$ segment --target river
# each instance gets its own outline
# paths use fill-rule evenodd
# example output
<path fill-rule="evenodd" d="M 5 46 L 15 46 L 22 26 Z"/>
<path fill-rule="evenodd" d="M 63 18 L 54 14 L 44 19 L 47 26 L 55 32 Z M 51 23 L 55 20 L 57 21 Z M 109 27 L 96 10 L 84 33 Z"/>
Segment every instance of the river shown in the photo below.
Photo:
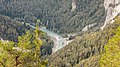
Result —
<path fill-rule="evenodd" d="M 52 54 L 53 53 L 62 48 L 70 42 L 71 41 L 67 41 L 66 38 L 64 38 L 60 35 L 45 28 L 46 27 L 40 27 L 42 28 L 38 28 L 41 30 L 46 33 L 47 33 L 48 36 L 54 41 L 54 45 L 52 50 Z M 27 23 L 25 24 L 28 25 L 33 28 L 35 29 L 36 27 Z M 22 23 L 23 23 L 23 22 L 22 21 Z"/>

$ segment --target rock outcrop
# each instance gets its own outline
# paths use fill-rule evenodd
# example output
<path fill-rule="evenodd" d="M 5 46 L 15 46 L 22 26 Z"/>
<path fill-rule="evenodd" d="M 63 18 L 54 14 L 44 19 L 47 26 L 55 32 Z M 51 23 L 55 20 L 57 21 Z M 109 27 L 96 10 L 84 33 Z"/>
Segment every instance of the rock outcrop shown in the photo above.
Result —
<path fill-rule="evenodd" d="M 76 9 L 76 1 L 78 0 L 72 0 L 72 7 L 71 11 L 75 11 Z"/>
<path fill-rule="evenodd" d="M 87 31 L 92 28 L 96 25 L 98 24 L 96 23 L 92 23 L 94 24 L 90 24 L 86 26 L 81 30 L 85 32 L 86 31 Z"/>
<path fill-rule="evenodd" d="M 117 16 L 120 12 L 120 0 L 104 0 L 104 6 L 107 14 L 106 19 L 104 25 L 100 28 L 103 30 L 107 24 L 112 23 L 115 21 L 113 20 L 115 16 Z"/>

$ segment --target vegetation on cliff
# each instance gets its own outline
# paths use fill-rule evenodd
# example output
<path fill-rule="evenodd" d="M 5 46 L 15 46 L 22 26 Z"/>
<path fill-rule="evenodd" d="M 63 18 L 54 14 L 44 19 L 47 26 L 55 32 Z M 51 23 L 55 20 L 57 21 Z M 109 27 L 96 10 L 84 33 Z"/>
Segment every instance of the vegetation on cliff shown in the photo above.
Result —
<path fill-rule="evenodd" d="M 7 40 L 18 42 L 17 41 L 18 36 L 20 36 L 24 34 L 25 34 L 26 29 L 27 30 L 30 30 L 30 27 L 27 26 L 19 23 L 19 22 L 11 19 L 10 17 L 4 16 L 0 14 L 0 38 L 4 38 L 2 39 Z"/>
<path fill-rule="evenodd" d="M 44 43 L 45 42 L 42 42 L 41 36 L 40 34 L 44 35 L 42 34 L 44 33 L 40 32 L 37 28 L 35 31 L 35 34 L 34 34 L 29 31 L 26 32 L 26 34 L 18 37 L 18 43 L 13 43 L 15 42 L 2 40 L 0 42 L 0 67 L 46 67 L 47 61 L 48 60 L 43 61 L 42 59 L 41 61 L 41 57 L 43 52 L 41 52 L 42 49 L 41 48 Z"/>
<path fill-rule="evenodd" d="M 51 55 L 51 56 L 49 56 L 49 59 L 51 59 L 49 60 L 50 62 L 49 62 L 49 65 L 57 66 L 57 67 L 82 67 L 82 66 L 85 66 L 85 67 L 99 67 L 100 65 L 99 65 L 99 61 L 101 57 L 101 54 L 105 55 L 105 57 L 103 56 L 103 65 L 104 63 L 107 64 L 106 60 L 107 61 L 107 59 L 109 59 L 109 61 L 108 61 L 108 66 L 112 59 L 115 59 L 116 56 L 116 62 L 120 60 L 117 60 L 119 58 L 118 56 L 119 56 L 119 52 L 116 51 L 119 51 L 119 45 L 118 44 L 120 42 L 119 40 L 119 37 L 118 34 L 116 34 L 118 32 L 118 27 L 120 27 L 120 22 L 118 20 L 120 20 L 120 18 L 117 18 L 117 20 L 115 20 L 115 22 L 113 24 L 111 24 L 106 27 L 105 30 L 102 31 L 98 31 L 98 32 L 90 32 L 90 33 L 83 34 L 82 36 L 79 36 L 72 42 L 68 44 L 68 45 L 61 49 L 62 49 Z M 115 52 L 117 55 L 115 55 L 112 57 L 112 54 L 115 54 L 113 52 Z M 103 54 L 105 50 L 106 50 L 106 53 L 105 54 Z M 110 41 L 112 41 L 114 43 L 110 44 L 111 42 Z M 104 49 L 104 46 L 108 48 Z M 106 44 L 110 44 L 110 45 L 106 45 Z M 113 44 L 116 44 L 116 45 L 113 45 Z M 108 54 L 108 51 L 110 54 Z M 115 38 L 115 40 L 113 40 Z M 115 47 L 117 47 L 116 49 Z M 111 49 L 112 47 L 113 49 Z M 108 58 L 107 56 L 109 56 Z M 111 57 L 111 59 L 109 57 Z M 104 58 L 106 58 L 105 60 Z M 118 64 L 120 63 L 118 62 Z M 111 39 L 113 39 L 111 40 Z M 110 46 L 110 45 L 112 45 Z M 113 52 L 112 51 L 113 50 Z M 114 51 L 114 50 L 116 50 Z M 107 54 L 107 56 L 106 55 Z M 118 36 L 118 37 L 117 36 Z M 113 40 L 113 41 L 112 40 Z M 113 41 L 114 41 L 114 42 Z M 106 45 L 106 46 L 105 45 Z M 110 47 L 110 48 L 109 48 Z M 114 48 L 113 47 L 114 47 Z M 115 48 L 115 49 L 114 49 Z M 107 50 L 106 50 L 107 49 Z M 111 54 L 111 55 L 110 54 Z M 52 61 L 52 62 L 51 61 Z M 104 61 L 105 61 L 105 62 Z M 106 67 L 106 66 L 105 67 Z"/>
<path fill-rule="evenodd" d="M 100 66 L 103 67 L 119 67 L 120 65 L 120 25 L 116 30 L 115 34 L 110 40 L 109 38 L 109 42 L 108 42 L 106 46 L 105 44 L 105 51 L 103 55 L 102 53 L 102 56 L 100 60 Z M 120 22 L 120 19 L 118 19 L 114 22 L 118 22 L 116 23 Z"/>

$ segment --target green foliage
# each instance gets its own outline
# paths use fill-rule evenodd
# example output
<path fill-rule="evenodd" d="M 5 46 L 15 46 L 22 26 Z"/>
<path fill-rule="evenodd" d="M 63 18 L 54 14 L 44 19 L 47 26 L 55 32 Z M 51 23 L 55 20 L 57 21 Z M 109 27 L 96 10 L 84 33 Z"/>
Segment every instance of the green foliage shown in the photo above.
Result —
<path fill-rule="evenodd" d="M 63 48 L 55 53 L 49 56 L 49 65 L 52 65 L 56 67 L 58 66 L 59 67 L 97 67 L 101 66 L 99 64 L 100 56 L 104 51 L 104 45 L 106 45 L 108 49 L 109 46 L 110 48 L 111 46 L 110 51 L 106 51 L 111 53 L 108 55 L 112 56 L 111 52 L 114 52 L 115 52 L 114 57 L 111 59 L 108 56 L 107 59 L 112 60 L 114 61 L 113 58 L 116 57 L 116 61 L 119 61 L 120 57 L 119 59 L 119 54 L 120 48 L 118 44 L 120 43 L 120 31 L 119 33 L 120 27 L 120 17 L 116 19 L 118 19 L 119 20 L 114 20 L 116 21 L 112 24 L 107 26 L 103 31 L 93 32 L 84 33 L 83 35 L 79 36 L 77 36 L 75 40 L 67 45 Z M 106 44 L 108 43 L 111 44 L 107 46 Z M 113 39 L 111 41 L 111 38 L 115 38 Z M 113 44 L 116 44 L 114 47 Z M 111 48 L 114 48 L 115 51 L 112 50 L 114 49 Z M 109 66 L 104 66 L 107 67 L 111 67 Z M 117 67 L 119 67 L 118 65 Z M 109 42 L 110 41 L 112 42 Z M 119 65 L 119 62 L 118 63 Z"/>
<path fill-rule="evenodd" d="M 80 63 L 75 65 L 74 67 L 83 67 L 81 66 L 88 67 L 99 67 L 99 63 L 98 65 L 99 61 L 100 55 L 96 55 L 96 56 L 89 57 L 88 59 L 83 59 L 85 60 L 80 61 Z"/>
<path fill-rule="evenodd" d="M 19 41 L 18 46 L 20 42 L 21 43 L 25 42 L 29 44 L 32 43 L 30 41 L 36 38 L 35 37 L 34 34 L 35 36 L 35 31 L 33 32 L 31 28 L 26 26 L 27 25 L 22 24 L 17 21 L 11 19 L 10 17 L 4 16 L 0 14 L 0 38 L 3 38 L 4 40 L 8 40 L 16 42 L 18 42 L 19 39 Z M 37 29 L 39 34 L 39 38 L 41 38 L 41 41 L 42 39 L 44 45 L 42 45 L 41 50 L 41 54 L 42 56 L 45 55 L 43 56 L 47 55 L 46 56 L 51 54 L 52 52 L 53 42 L 47 35 L 47 34 L 41 31 L 39 31 L 38 27 Z M 25 33 L 28 34 L 28 36 L 27 34 L 25 38 L 24 36 L 26 35 L 24 35 L 26 30 L 31 30 Z M 25 48 L 29 48 L 33 46 L 25 47 L 26 45 L 23 44 Z M 22 37 L 17 37 L 20 36 Z"/>
<path fill-rule="evenodd" d="M 14 43 L 13 42 L 1 41 L 0 42 L 0 67 L 13 67 L 11 66 L 15 64 L 14 61 L 13 57 L 14 57 L 12 54 L 12 50 Z"/>
<path fill-rule="evenodd" d="M 43 61 L 41 58 L 41 48 L 43 44 L 41 39 L 39 38 L 41 37 L 40 34 L 41 34 L 39 30 L 38 31 L 37 27 L 35 33 L 31 33 L 30 31 L 27 31 L 26 34 L 18 37 L 18 43 L 13 44 L 15 43 L 14 42 L 6 41 L 0 41 L 0 67 L 46 67 L 47 63 L 47 59 L 46 61 Z"/>
<path fill-rule="evenodd" d="M 0 37 L 6 40 L 8 40 L 16 42 L 19 40 L 17 40 L 18 36 L 20 36 L 24 34 L 26 30 L 30 30 L 30 27 L 28 27 L 19 23 L 19 22 L 11 19 L 10 17 L 4 16 L 0 14 Z"/>
<path fill-rule="evenodd" d="M 40 67 L 35 65 L 37 65 L 37 61 L 35 61 L 40 59 L 41 58 L 36 58 L 35 53 L 37 52 L 41 52 L 39 51 L 33 50 L 35 49 L 31 46 L 34 46 L 38 44 L 32 43 L 30 42 L 31 38 L 29 37 L 30 33 L 28 32 L 27 31 L 26 35 L 19 37 L 17 47 L 13 47 L 14 44 L 10 43 L 12 42 L 4 42 L 6 43 L 2 42 L 0 43 L 1 47 L 1 53 L 0 54 L 1 54 L 0 58 L 1 56 L 0 62 L 1 60 L 1 66 L 8 67 L 15 67 L 13 66 L 20 67 L 35 67 L 33 66 Z"/>
<path fill-rule="evenodd" d="M 96 67 L 100 65 L 98 63 L 100 56 L 98 56 L 102 50 L 103 47 L 105 42 L 106 42 L 108 41 L 103 38 L 106 38 L 101 36 L 105 33 L 99 32 L 90 32 L 92 33 L 87 33 L 81 36 L 78 36 L 74 41 L 70 43 L 60 50 L 55 53 L 49 56 L 51 57 L 49 57 L 50 63 L 49 61 L 50 65 L 64 67 L 72 67 L 76 66 L 80 67 L 85 66 L 87 67 L 94 66 Z M 94 56 L 96 57 L 93 57 Z M 86 60 L 87 59 L 89 60 Z M 89 62 L 90 61 L 92 62 Z"/>
<path fill-rule="evenodd" d="M 71 11 L 72 5 L 72 0 L 41 0 L 10 0 L 1 0 L 0 5 L 0 13 L 11 17 L 12 18 L 19 18 L 17 19 L 21 21 L 21 20 L 32 23 L 38 18 L 43 19 L 42 24 L 44 24 L 49 29 L 54 31 L 58 33 L 64 33 L 79 32 L 86 26 L 93 23 L 97 23 L 97 27 L 98 27 L 105 21 L 105 17 L 106 15 L 104 6 L 102 0 L 91 0 L 93 1 L 87 0 L 77 0 L 76 5 L 77 3 L 77 6 L 76 11 Z"/>
<path fill-rule="evenodd" d="M 33 37 L 30 32 L 31 31 L 27 31 L 26 34 L 18 37 L 18 45 L 17 43 L 18 47 L 25 49 L 32 49 L 33 46 L 31 41 L 33 38 Z M 21 44 L 22 44 L 22 45 L 21 46 Z"/>
<path fill-rule="evenodd" d="M 104 49 L 105 47 L 105 53 L 101 55 L 103 56 L 101 57 L 100 62 L 100 67 L 119 67 L 120 65 L 120 26 L 119 26 L 116 31 L 114 36 L 110 39 L 107 45 L 105 45 Z M 120 19 L 118 20 L 115 21 L 118 22 L 120 21 Z"/>

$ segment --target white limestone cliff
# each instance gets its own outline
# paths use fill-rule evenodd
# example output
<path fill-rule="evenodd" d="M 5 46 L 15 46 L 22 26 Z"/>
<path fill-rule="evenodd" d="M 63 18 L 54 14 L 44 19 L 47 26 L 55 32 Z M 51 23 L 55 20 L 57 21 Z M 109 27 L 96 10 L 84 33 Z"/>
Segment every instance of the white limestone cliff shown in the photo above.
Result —
<path fill-rule="evenodd" d="M 72 0 L 72 7 L 71 11 L 75 11 L 76 9 L 76 1 L 78 0 Z"/>
<path fill-rule="evenodd" d="M 104 25 L 100 28 L 103 30 L 107 24 L 112 23 L 115 21 L 113 20 L 115 16 L 117 16 L 120 12 L 120 0 L 104 0 L 104 6 L 107 14 L 106 19 Z"/>

